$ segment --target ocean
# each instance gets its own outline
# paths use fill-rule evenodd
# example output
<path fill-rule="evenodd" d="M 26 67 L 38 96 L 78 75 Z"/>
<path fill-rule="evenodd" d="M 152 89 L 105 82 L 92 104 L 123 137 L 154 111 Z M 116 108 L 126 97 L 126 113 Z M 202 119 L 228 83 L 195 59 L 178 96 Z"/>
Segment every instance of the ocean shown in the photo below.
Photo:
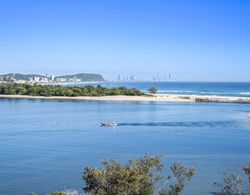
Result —
<path fill-rule="evenodd" d="M 245 82 L 245 83 L 240 82 L 236 83 L 218 82 L 104 82 L 102 83 L 92 83 L 92 85 L 97 85 L 99 84 L 105 87 L 118 87 L 125 86 L 131 88 L 136 88 L 141 90 L 145 92 L 151 87 L 155 87 L 158 89 L 157 93 L 164 94 L 171 94 L 190 95 L 194 94 L 195 95 L 208 95 L 229 96 L 246 97 L 250 97 L 250 83 Z M 88 82 L 84 85 L 89 84 Z"/>
<path fill-rule="evenodd" d="M 0 195 L 27 195 L 34 191 L 41 195 L 52 191 L 68 189 L 82 190 L 84 183 L 81 178 L 85 166 L 101 167 L 100 162 L 105 159 L 112 159 L 125 163 L 129 160 L 137 158 L 146 154 L 151 155 L 160 155 L 165 166 L 164 175 L 168 175 L 170 166 L 175 162 L 181 162 L 188 166 L 193 166 L 197 167 L 197 173 L 187 185 L 183 193 L 189 195 L 209 194 L 217 190 L 213 183 L 222 180 L 225 172 L 240 172 L 243 165 L 250 163 L 250 120 L 247 116 L 250 112 L 250 106 L 246 104 L 200 103 L 135 102 L 93 102 L 46 100 L 6 99 L 0 99 Z M 125 83 L 129 87 L 137 87 L 142 90 L 146 90 L 150 86 L 156 86 L 162 92 L 169 90 L 186 94 L 190 91 L 201 94 L 201 92 L 213 92 L 213 94 L 223 93 L 223 95 L 246 93 L 250 90 L 249 84 L 243 83 L 236 83 L 232 84 L 220 83 L 220 87 L 213 83 L 204 84 L 192 83 L 181 85 L 181 83 Z M 115 120 L 119 125 L 115 128 L 99 127 L 100 122 Z M 105 83 L 104 86 L 123 86 L 123 83 Z"/>

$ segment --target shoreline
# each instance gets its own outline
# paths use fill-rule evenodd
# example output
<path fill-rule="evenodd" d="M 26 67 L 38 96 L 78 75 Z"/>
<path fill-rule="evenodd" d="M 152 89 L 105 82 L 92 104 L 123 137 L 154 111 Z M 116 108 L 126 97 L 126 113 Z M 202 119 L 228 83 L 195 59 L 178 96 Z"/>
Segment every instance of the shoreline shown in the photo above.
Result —
<path fill-rule="evenodd" d="M 32 99 L 53 100 L 66 100 L 87 101 L 118 101 L 123 102 L 121 101 L 128 102 L 187 102 L 185 103 L 192 102 L 203 102 L 224 103 L 237 103 L 250 104 L 250 97 L 241 97 L 219 96 L 212 96 L 190 95 L 185 95 L 165 94 L 156 94 L 152 96 L 79 96 L 75 97 L 63 96 L 48 96 L 50 97 L 42 96 L 38 96 L 16 95 L 0 95 L 0 99 Z"/>

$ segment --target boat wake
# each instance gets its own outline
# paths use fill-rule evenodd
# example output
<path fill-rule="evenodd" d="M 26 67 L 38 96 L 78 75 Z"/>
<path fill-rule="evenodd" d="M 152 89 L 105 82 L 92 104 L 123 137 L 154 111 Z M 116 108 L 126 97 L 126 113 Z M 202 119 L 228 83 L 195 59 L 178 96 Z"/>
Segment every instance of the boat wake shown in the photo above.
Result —
<path fill-rule="evenodd" d="M 231 121 L 213 121 L 209 122 L 205 121 L 187 122 L 156 122 L 138 123 L 118 123 L 117 126 L 148 126 L 171 127 L 231 127 L 235 126 L 235 127 L 239 125 L 238 122 L 229 120 Z"/>

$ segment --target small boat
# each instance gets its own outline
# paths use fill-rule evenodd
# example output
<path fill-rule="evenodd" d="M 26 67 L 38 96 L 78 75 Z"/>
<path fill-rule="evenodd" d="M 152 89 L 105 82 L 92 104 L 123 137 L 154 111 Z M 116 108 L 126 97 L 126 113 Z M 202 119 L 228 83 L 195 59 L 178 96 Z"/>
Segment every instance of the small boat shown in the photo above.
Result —
<path fill-rule="evenodd" d="M 101 126 L 113 127 L 117 126 L 117 123 L 115 121 L 108 121 L 106 122 L 102 122 L 98 124 Z"/>

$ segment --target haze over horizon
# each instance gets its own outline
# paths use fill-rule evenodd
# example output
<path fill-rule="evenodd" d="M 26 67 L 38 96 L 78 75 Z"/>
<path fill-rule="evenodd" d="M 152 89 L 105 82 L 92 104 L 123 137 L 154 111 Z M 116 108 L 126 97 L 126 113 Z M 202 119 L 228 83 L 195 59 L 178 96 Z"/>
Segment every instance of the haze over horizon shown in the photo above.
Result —
<path fill-rule="evenodd" d="M 71 1 L 67 0 L 39 0 L 35 1 L 29 0 L 0 0 L 0 23 L 1 27 L 0 34 L 0 74 L 13 72 L 18 73 L 60 74 L 89 73 L 99 73 L 108 79 L 116 79 L 118 74 L 125 76 L 133 75 L 140 78 L 149 79 L 157 74 L 161 76 L 171 74 L 176 81 L 250 81 L 250 1 L 242 0 L 237 1 L 231 0 L 206 0 L 202 1 L 194 0 L 189 1 L 179 0 L 174 1 L 124 0 L 119 1 L 111 0 L 106 1 L 96 0 L 88 0 L 84 1 L 76 0 Z"/>

